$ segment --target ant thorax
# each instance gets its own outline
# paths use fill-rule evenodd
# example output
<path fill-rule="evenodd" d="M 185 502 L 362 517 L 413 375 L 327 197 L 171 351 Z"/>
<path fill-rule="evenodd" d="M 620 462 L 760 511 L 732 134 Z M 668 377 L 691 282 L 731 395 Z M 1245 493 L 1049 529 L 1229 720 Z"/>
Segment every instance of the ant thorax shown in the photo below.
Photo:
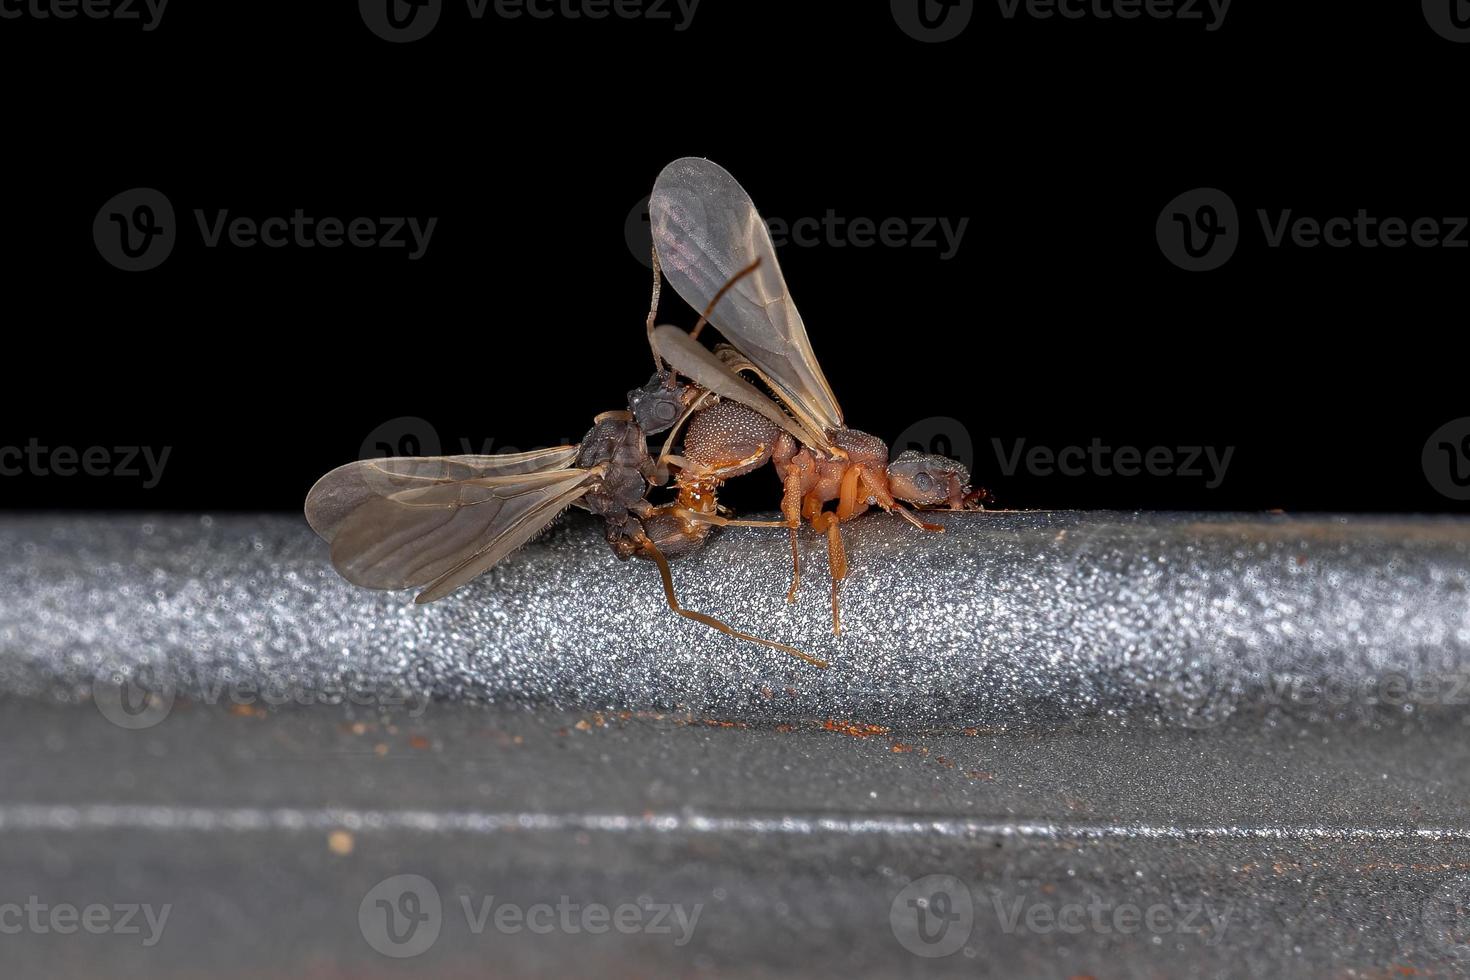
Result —
<path fill-rule="evenodd" d="M 865 465 L 879 468 L 886 467 L 888 460 L 888 446 L 876 436 L 855 429 L 843 428 L 833 430 L 829 435 L 833 445 L 847 454 L 846 463 L 856 465 Z"/>

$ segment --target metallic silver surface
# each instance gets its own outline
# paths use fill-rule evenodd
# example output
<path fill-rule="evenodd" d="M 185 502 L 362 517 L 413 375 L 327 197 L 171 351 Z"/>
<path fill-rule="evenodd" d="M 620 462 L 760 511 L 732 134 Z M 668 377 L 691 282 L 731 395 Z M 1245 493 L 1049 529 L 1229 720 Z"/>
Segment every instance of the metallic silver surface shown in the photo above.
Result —
<path fill-rule="evenodd" d="M 11 518 L 0 531 L 0 690 L 67 699 L 85 698 L 93 679 L 138 678 L 198 697 L 231 685 L 258 685 L 307 699 L 345 687 L 452 699 L 628 709 L 690 708 L 746 718 L 840 717 L 887 725 L 1001 725 L 1115 715 L 1205 727 L 1244 709 L 1287 707 L 1311 713 L 1371 715 L 1415 706 L 1394 693 L 1402 682 L 1445 683 L 1470 660 L 1470 524 L 1462 521 L 1055 513 L 938 515 L 947 532 L 926 535 L 895 519 L 875 515 L 846 526 L 852 575 L 842 589 L 844 634 L 831 635 L 824 541 L 804 532 L 802 591 L 795 606 L 784 601 L 790 567 L 785 533 L 778 529 L 731 529 L 673 570 L 683 604 L 830 660 L 827 672 L 681 619 L 666 610 L 653 566 L 614 559 L 593 523 L 574 515 L 464 591 L 436 604 L 415 607 L 408 595 L 365 592 L 338 578 L 304 521 L 284 517 L 156 518 Z M 1425 707 L 1451 700 L 1442 690 Z"/>
<path fill-rule="evenodd" d="M 311 977 L 524 976 L 608 975 L 1053 977 L 1460 976 L 1470 971 L 1470 525 L 1462 521 L 1064 513 L 947 515 L 942 536 L 876 517 L 852 524 L 843 638 L 831 637 L 821 542 L 808 541 L 801 603 L 785 605 L 786 541 L 782 531 L 730 531 L 674 571 L 686 604 L 832 659 L 826 672 L 670 615 L 649 565 L 617 563 L 593 523 L 574 517 L 462 594 L 427 608 L 341 582 L 303 522 L 285 518 L 34 517 L 0 523 L 0 926 L 15 924 L 6 903 L 170 907 L 160 934 L 62 933 L 32 924 L 0 935 L 0 972 L 9 977 Z M 698 923 L 682 932 L 505 931 L 477 917 L 490 899 L 504 906 L 699 907 Z M 441 899 L 434 940 L 415 956 L 386 955 L 371 900 L 402 875 L 420 875 Z M 914 897 L 932 899 L 948 887 L 954 947 L 916 940 Z"/>

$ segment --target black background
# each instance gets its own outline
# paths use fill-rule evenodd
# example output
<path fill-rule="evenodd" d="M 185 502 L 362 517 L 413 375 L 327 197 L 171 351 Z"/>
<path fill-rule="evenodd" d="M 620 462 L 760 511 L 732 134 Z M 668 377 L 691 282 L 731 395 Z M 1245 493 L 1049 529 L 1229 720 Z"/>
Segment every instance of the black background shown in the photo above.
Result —
<path fill-rule="evenodd" d="M 371 34 L 354 3 L 173 3 L 151 33 L 134 21 L 0 19 L 7 120 L 6 391 L 0 445 L 171 447 L 161 480 L 28 474 L 0 478 L 4 507 L 294 510 L 317 475 L 364 452 L 364 444 L 425 419 L 445 453 L 574 441 L 651 369 L 642 333 L 650 280 L 629 245 L 628 220 L 662 166 L 679 155 L 706 155 L 732 171 L 768 217 L 969 218 L 958 253 L 946 262 L 934 248 L 782 247 L 780 261 L 850 424 L 890 439 L 929 416 L 957 417 L 975 444 L 975 477 L 1006 507 L 1463 511 L 1428 482 L 1420 452 L 1436 427 L 1465 415 L 1463 294 L 1470 249 L 1267 248 L 1255 212 L 1445 218 L 1466 213 L 1463 93 L 1470 48 L 1438 37 L 1418 5 L 1234 3 L 1218 31 L 1198 21 L 1003 18 L 996 0 L 982 0 L 959 39 L 924 45 L 902 32 L 886 3 L 703 1 L 687 31 L 668 21 L 472 18 L 453 0 L 428 38 L 394 45 Z M 427 256 L 408 262 L 404 250 L 203 247 L 192 210 L 263 218 L 302 209 L 314 217 L 438 217 Z M 1234 447 L 1225 479 L 1004 474 L 991 440 L 1059 448 L 1096 440 L 1112 446 Z M 179 244 L 157 270 L 127 274 L 105 263 L 91 237 L 92 220 L 107 199 L 133 186 L 161 189 L 179 214 Z M 1202 185 L 1226 190 L 1240 210 L 1242 244 L 1224 268 L 1189 274 L 1166 261 L 1155 238 L 1155 219 L 1174 196 Z M 764 472 L 731 487 L 728 499 L 743 509 L 775 506 L 776 478 Z M 662 319 L 688 325 L 696 316 L 668 292 Z"/>

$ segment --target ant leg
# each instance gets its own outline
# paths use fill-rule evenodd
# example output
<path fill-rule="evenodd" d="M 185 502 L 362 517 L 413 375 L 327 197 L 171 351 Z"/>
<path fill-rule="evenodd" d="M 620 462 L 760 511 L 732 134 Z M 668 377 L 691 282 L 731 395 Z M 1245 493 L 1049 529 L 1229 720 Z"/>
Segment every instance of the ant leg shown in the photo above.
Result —
<path fill-rule="evenodd" d="M 787 466 L 783 479 L 783 498 L 781 508 L 786 525 L 790 530 L 790 542 L 792 558 L 792 580 L 788 595 L 788 603 L 795 603 L 800 580 L 800 565 L 798 543 L 798 532 L 801 520 L 802 475 L 800 466 L 793 463 Z"/>
<path fill-rule="evenodd" d="M 733 473 L 750 468 L 754 464 L 763 461 L 767 455 L 767 447 L 762 446 L 757 452 L 746 457 L 720 466 L 711 466 L 693 461 L 679 455 L 668 455 L 667 460 L 682 470 L 689 472 L 701 479 L 710 479 L 723 482 Z"/>
<path fill-rule="evenodd" d="M 926 523 L 918 518 L 894 497 L 887 487 L 886 478 L 881 472 L 875 477 L 864 468 L 861 479 L 862 487 L 867 496 L 871 496 L 880 507 L 888 512 L 897 514 L 920 530 L 935 532 L 944 532 L 943 525 Z"/>
<path fill-rule="evenodd" d="M 815 489 L 806 494 L 802 499 L 801 510 L 801 517 L 812 525 L 815 530 L 821 531 L 825 528 L 825 524 L 821 523 L 824 502 Z M 788 597 L 788 601 L 794 601 L 794 597 Z M 793 539 L 796 532 L 793 529 Z"/>
<path fill-rule="evenodd" d="M 825 511 L 817 515 L 812 525 L 819 531 L 825 530 L 828 538 L 828 547 L 829 567 L 832 583 L 832 610 L 834 635 L 840 635 L 839 587 L 848 574 L 848 569 L 843 541 L 840 530 L 840 522 L 835 513 Z"/>
<path fill-rule="evenodd" d="M 860 467 L 849 467 L 844 473 L 841 482 L 836 516 L 838 521 L 846 521 L 855 515 L 858 499 L 858 489 L 861 472 Z"/>
<path fill-rule="evenodd" d="M 683 508 L 675 507 L 673 512 L 690 521 L 711 524 L 720 527 L 787 527 L 785 520 L 773 521 L 739 520 L 722 517 L 714 514 L 701 513 Z"/>
<path fill-rule="evenodd" d="M 734 629 L 716 618 L 681 607 L 677 600 L 673 585 L 672 576 L 667 560 L 652 542 L 644 540 L 640 552 L 656 561 L 667 602 L 671 610 L 681 616 L 708 626 L 728 635 L 788 653 L 819 668 L 828 668 L 828 663 L 794 648 L 776 641 L 763 639 Z"/>
<path fill-rule="evenodd" d="M 682 471 L 686 471 L 697 476 L 704 476 L 705 467 L 701 464 L 696 463 L 679 454 L 665 453 L 659 459 L 659 465 L 668 464 Z"/>
<path fill-rule="evenodd" d="M 824 502 L 814 490 L 804 496 L 802 502 L 802 517 L 815 526 L 818 515 L 822 512 Z"/>
<path fill-rule="evenodd" d="M 891 510 L 920 530 L 934 532 L 943 532 L 945 529 L 943 525 L 929 523 L 922 521 L 901 504 L 895 502 Z"/>

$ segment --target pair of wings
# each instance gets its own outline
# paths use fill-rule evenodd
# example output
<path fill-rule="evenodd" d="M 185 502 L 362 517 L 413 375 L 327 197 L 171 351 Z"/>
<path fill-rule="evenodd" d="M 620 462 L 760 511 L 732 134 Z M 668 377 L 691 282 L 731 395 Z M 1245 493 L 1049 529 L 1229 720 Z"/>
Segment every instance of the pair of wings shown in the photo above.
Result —
<path fill-rule="evenodd" d="M 354 461 L 327 473 L 308 493 L 305 509 L 309 524 L 331 545 L 332 564 L 351 583 L 373 589 L 423 588 L 416 601 L 429 602 L 450 594 L 532 538 L 591 489 L 598 472 L 573 466 L 580 447 L 565 446 L 531 453 L 492 456 L 400 457 Z M 677 327 L 658 326 L 653 337 L 659 354 L 679 372 L 707 390 L 753 408 L 809 446 L 831 449 L 827 433 L 842 426 L 842 414 L 811 350 L 803 323 L 785 286 L 767 227 L 747 194 L 725 170 L 706 160 L 686 157 L 667 166 L 657 180 L 650 201 L 651 227 L 664 274 L 686 303 L 701 311 L 740 272 L 759 260 L 759 265 L 730 288 L 711 312 L 710 320 L 737 350 L 710 351 Z M 740 376 L 745 369 L 754 372 L 774 391 L 789 413 Z"/>
<path fill-rule="evenodd" d="M 657 179 L 649 204 L 652 234 L 664 276 L 691 307 L 702 311 L 741 271 L 756 267 L 733 283 L 710 312 L 709 320 L 736 350 L 710 351 L 677 327 L 660 326 L 653 332 L 657 352 L 676 369 L 703 388 L 756 410 L 809 446 L 831 451 L 829 431 L 843 427 L 842 412 L 816 360 L 803 323 L 781 273 L 767 226 L 747 193 L 726 170 L 705 159 L 684 157 L 665 168 Z M 790 412 L 784 411 L 738 374 L 746 369 L 758 375 Z"/>
<path fill-rule="evenodd" d="M 304 509 L 309 525 L 330 544 L 333 566 L 351 583 L 373 589 L 424 588 L 415 601 L 423 603 L 441 598 L 489 569 L 503 557 L 528 541 L 589 490 L 597 471 L 572 466 L 580 447 L 564 446 L 530 453 L 439 457 L 397 457 L 361 460 L 338 467 L 321 478 L 309 492 Z"/>

